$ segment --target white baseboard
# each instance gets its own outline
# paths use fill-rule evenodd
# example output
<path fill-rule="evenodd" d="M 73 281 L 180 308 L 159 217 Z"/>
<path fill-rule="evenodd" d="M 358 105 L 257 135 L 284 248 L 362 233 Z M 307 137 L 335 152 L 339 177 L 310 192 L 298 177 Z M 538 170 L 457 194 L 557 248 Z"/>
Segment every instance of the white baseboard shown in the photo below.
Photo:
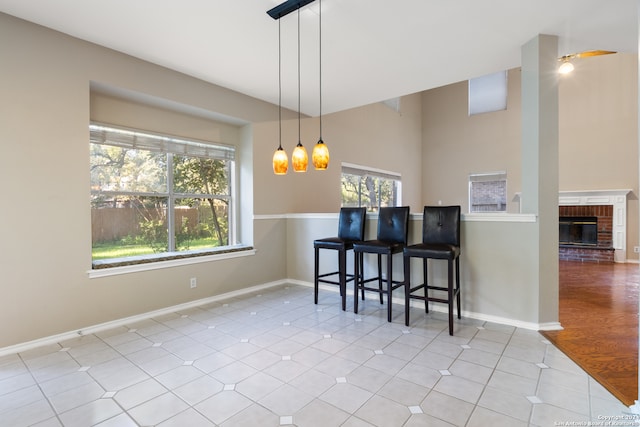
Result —
<path fill-rule="evenodd" d="M 524 329 L 537 331 L 544 330 L 561 330 L 562 328 L 559 323 L 548 323 L 540 324 L 513 319 L 462 310 L 461 315 L 466 318 L 505 325 L 511 326 Z M 441 313 L 448 313 L 446 306 L 438 304 L 433 306 L 430 310 Z M 300 281 L 291 280 L 286 282 L 303 286 L 313 287 L 313 283 Z M 321 284 L 318 288 L 334 292 L 338 292 L 337 286 L 325 285 Z M 412 307 L 420 308 L 424 308 L 424 302 L 412 300 L 410 303 Z M 394 298 L 392 303 L 404 305 L 404 298 Z M 352 291 L 348 289 L 346 293 L 353 295 Z"/>
<path fill-rule="evenodd" d="M 543 323 L 539 325 L 539 329 L 537 330 L 544 331 L 553 331 L 562 330 L 564 329 L 559 322 L 546 322 L 548 323 Z"/>
<path fill-rule="evenodd" d="M 0 348 L 0 357 L 11 354 L 19 353 L 39 347 L 52 344 L 86 335 L 91 334 L 160 316 L 192 308 L 219 301 L 286 284 L 290 284 L 308 287 L 313 287 L 313 283 L 305 281 L 289 279 L 266 283 L 238 290 L 161 309 L 111 321 L 92 326 L 47 337 L 11 346 Z M 562 329 L 559 323 L 551 323 L 539 324 L 501 317 L 471 312 L 463 310 L 462 316 L 467 318 L 511 326 L 531 330 L 555 330 Z M 338 287 L 329 285 L 320 285 L 320 288 L 326 291 L 338 292 Z M 438 305 L 431 309 L 436 312 L 447 313 L 446 307 Z M 397 304 L 404 304 L 404 298 L 393 298 L 393 302 Z M 411 301 L 412 306 L 423 307 L 422 302 L 416 301 Z"/>
<path fill-rule="evenodd" d="M 281 285 L 292 283 L 294 281 L 281 280 L 238 290 L 165 308 L 103 323 L 76 330 L 54 335 L 23 343 L 2 348 L 0 348 L 0 357 L 11 354 L 19 353 L 39 347 L 57 343 L 82 336 L 91 334 L 137 322 L 187 309 L 198 307 L 210 303 L 235 297 Z"/>

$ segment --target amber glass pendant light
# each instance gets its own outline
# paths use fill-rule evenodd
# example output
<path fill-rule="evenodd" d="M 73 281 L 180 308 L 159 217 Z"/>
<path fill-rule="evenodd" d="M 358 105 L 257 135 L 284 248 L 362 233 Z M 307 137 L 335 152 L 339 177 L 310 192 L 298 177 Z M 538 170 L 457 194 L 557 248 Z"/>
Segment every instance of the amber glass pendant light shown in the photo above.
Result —
<path fill-rule="evenodd" d="M 328 166 L 330 158 L 328 148 L 322 138 L 322 0 L 319 0 L 319 76 L 319 133 L 319 139 L 312 152 L 312 161 L 316 170 L 326 170 Z"/>
<path fill-rule="evenodd" d="M 301 142 L 301 123 L 300 100 L 301 96 L 300 87 L 300 9 L 297 10 L 298 26 L 298 142 L 292 154 L 292 164 L 295 172 L 307 172 L 308 158 L 307 152 Z"/>
<path fill-rule="evenodd" d="M 328 148 L 323 141 L 321 137 L 314 147 L 312 154 L 312 161 L 316 170 L 327 170 L 330 158 Z"/>
<path fill-rule="evenodd" d="M 295 172 L 306 172 L 308 164 L 308 155 L 306 150 L 302 144 L 299 141 L 292 154 L 292 164 Z"/>
<path fill-rule="evenodd" d="M 282 92 L 281 85 L 281 28 L 280 21 L 278 21 L 278 55 L 279 59 L 278 70 L 279 96 L 279 146 L 273 156 L 273 170 L 275 175 L 286 175 L 288 168 L 288 157 L 281 144 L 282 136 L 282 114 L 281 112 L 282 108 L 281 103 L 282 99 L 281 92 Z"/>
<path fill-rule="evenodd" d="M 280 146 L 275 152 L 273 158 L 273 170 L 276 175 L 285 175 L 288 170 L 288 157 L 284 149 Z"/>

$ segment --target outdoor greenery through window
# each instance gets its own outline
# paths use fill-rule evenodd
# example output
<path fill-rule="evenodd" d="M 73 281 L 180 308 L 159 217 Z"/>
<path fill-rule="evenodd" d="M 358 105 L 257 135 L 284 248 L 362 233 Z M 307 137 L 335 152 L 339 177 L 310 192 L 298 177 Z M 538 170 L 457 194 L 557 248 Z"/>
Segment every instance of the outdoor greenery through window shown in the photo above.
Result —
<path fill-rule="evenodd" d="M 399 206 L 401 203 L 401 178 L 399 174 L 371 169 L 365 168 L 359 166 L 343 164 L 342 168 L 341 185 L 342 207 L 366 207 L 368 212 L 378 211 L 380 207 Z"/>
<path fill-rule="evenodd" d="M 469 177 L 469 200 L 470 212 L 501 212 L 506 211 L 507 207 L 506 199 L 507 195 L 507 177 L 505 172 L 495 172 L 497 173 L 471 174 Z"/>
<path fill-rule="evenodd" d="M 182 256 L 230 245 L 232 241 L 232 189 L 235 149 L 229 146 L 192 141 L 138 131 L 90 124 L 90 146 L 92 253 L 92 261 L 128 258 L 133 262 L 137 260 L 163 259 L 172 253 L 178 253 Z"/>

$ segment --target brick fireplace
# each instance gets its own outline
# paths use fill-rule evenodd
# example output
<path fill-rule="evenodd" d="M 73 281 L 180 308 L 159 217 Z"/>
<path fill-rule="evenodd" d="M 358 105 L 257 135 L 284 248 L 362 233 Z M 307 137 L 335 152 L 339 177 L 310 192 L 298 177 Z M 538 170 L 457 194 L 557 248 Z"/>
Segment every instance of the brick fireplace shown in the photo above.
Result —
<path fill-rule="evenodd" d="M 561 260 L 566 260 L 584 262 L 626 262 L 626 215 L 627 195 L 631 190 L 597 190 L 593 191 L 572 191 L 560 192 L 559 201 L 559 216 L 564 224 L 565 229 L 560 231 L 562 235 L 559 247 L 559 255 Z M 567 236 L 566 222 L 578 224 L 591 224 L 595 221 L 597 228 L 597 239 L 594 241 L 590 239 L 585 240 L 579 238 L 574 241 Z M 575 228 L 581 227 L 576 224 Z"/>
<path fill-rule="evenodd" d="M 569 206 L 559 206 L 559 212 L 560 222 L 567 218 L 570 223 L 580 224 L 580 219 L 583 218 L 591 223 L 593 218 L 597 229 L 596 238 L 594 243 L 584 243 L 578 238 L 576 242 L 569 238 L 562 239 L 562 231 L 560 240 L 559 255 L 561 260 L 588 262 L 603 262 L 610 263 L 614 262 L 613 231 L 613 205 L 591 205 L 587 206 L 573 205 Z M 580 229 L 580 225 L 571 226 L 576 229 Z M 565 233 L 574 235 L 577 233 Z"/>

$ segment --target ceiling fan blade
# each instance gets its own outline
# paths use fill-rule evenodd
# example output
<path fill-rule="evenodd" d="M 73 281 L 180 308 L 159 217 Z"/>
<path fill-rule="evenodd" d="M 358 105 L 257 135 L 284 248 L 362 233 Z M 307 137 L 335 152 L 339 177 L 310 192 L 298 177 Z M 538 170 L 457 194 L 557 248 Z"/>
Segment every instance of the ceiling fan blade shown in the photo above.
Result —
<path fill-rule="evenodd" d="M 604 55 L 617 53 L 614 51 L 598 50 L 594 50 L 592 51 L 588 51 L 582 52 L 575 54 L 575 57 L 580 58 Z"/>

